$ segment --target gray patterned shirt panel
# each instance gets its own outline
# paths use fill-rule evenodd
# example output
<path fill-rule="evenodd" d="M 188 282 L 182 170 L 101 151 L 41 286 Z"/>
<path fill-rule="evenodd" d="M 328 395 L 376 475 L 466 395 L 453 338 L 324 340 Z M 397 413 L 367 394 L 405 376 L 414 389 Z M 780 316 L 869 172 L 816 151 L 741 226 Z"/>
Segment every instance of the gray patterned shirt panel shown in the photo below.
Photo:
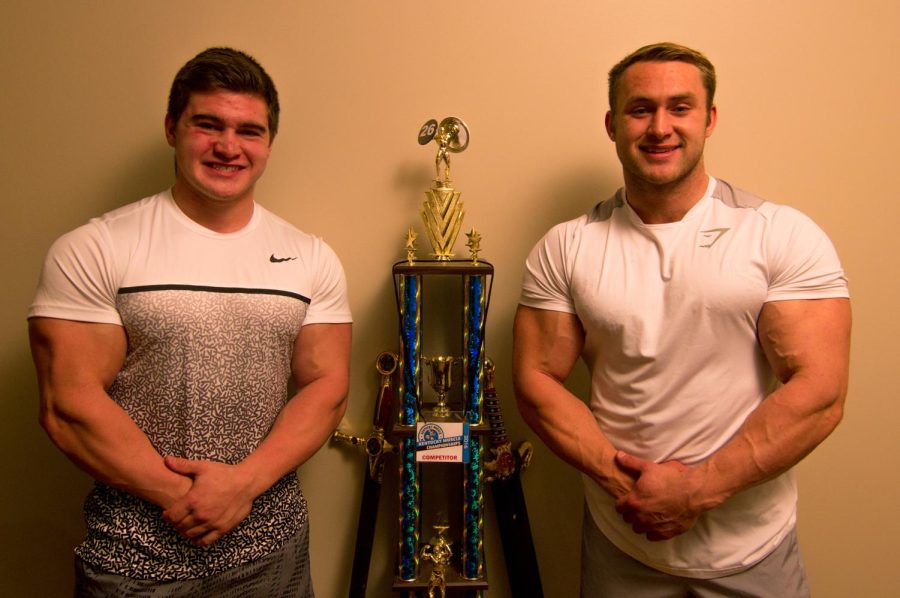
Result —
<path fill-rule="evenodd" d="M 121 290 L 116 300 L 128 337 L 128 351 L 124 365 L 108 393 L 142 429 L 160 454 L 236 464 L 253 451 L 267 435 L 287 400 L 293 347 L 306 313 L 309 301 L 296 295 L 247 289 L 187 288 L 153 287 Z M 255 500 L 252 511 L 242 523 L 208 548 L 197 548 L 177 535 L 173 528 L 162 520 L 160 508 L 126 493 L 98 483 L 84 505 L 89 535 L 76 551 L 81 558 L 110 573 L 145 579 L 188 579 L 214 574 L 273 552 L 299 531 L 307 517 L 307 508 L 295 476 L 292 472 Z"/>

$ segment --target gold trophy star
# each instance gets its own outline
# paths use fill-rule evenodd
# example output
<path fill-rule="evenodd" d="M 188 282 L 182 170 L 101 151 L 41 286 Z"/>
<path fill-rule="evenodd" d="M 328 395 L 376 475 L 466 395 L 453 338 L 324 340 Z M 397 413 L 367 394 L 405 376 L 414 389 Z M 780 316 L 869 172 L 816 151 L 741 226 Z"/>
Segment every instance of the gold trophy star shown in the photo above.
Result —
<path fill-rule="evenodd" d="M 473 227 L 466 235 L 468 239 L 466 246 L 469 248 L 473 264 L 478 262 L 478 254 L 480 251 L 481 234 L 477 232 Z"/>
<path fill-rule="evenodd" d="M 415 262 L 416 246 L 416 240 L 418 236 L 415 232 L 411 226 L 408 230 L 406 237 L 405 246 L 407 254 L 407 260 L 409 264 L 413 264 Z"/>

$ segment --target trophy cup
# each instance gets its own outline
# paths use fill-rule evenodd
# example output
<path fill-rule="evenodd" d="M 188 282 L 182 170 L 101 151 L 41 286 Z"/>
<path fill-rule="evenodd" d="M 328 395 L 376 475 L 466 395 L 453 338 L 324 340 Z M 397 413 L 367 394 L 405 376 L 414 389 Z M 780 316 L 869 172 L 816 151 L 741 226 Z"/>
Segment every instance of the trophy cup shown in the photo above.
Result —
<path fill-rule="evenodd" d="M 422 357 L 423 363 L 430 367 L 430 375 L 429 384 L 438 396 L 437 402 L 431 410 L 430 415 L 431 419 L 448 419 L 451 415 L 451 411 L 448 405 L 448 394 L 452 384 L 452 369 L 454 364 L 461 362 L 460 358 L 449 356 L 440 355 L 431 357 Z"/>
<path fill-rule="evenodd" d="M 405 235 L 405 260 L 394 263 L 393 272 L 399 319 L 400 337 L 398 398 L 400 406 L 394 432 L 403 436 L 399 443 L 400 471 L 398 570 L 393 589 L 402 593 L 428 589 L 428 578 L 420 571 L 421 547 L 423 466 L 417 460 L 417 433 L 438 425 L 448 429 L 460 420 L 468 432 L 463 434 L 464 457 L 455 464 L 428 464 L 423 471 L 429 476 L 438 476 L 425 485 L 433 491 L 445 481 L 452 486 L 461 477 L 461 504 L 451 509 L 462 514 L 447 521 L 449 537 L 461 537 L 457 559 L 443 566 L 442 578 L 448 590 L 463 589 L 478 594 L 487 587 L 483 544 L 485 439 L 490 433 L 482 408 L 485 353 L 484 331 L 494 267 L 480 258 L 481 236 L 473 227 L 468 234 L 469 259 L 454 259 L 454 245 L 462 226 L 464 210 L 460 192 L 454 188 L 450 176 L 451 156 L 467 149 L 470 131 L 461 119 L 451 116 L 439 121 L 431 119 L 419 130 L 418 142 L 423 145 L 436 141 L 435 180 L 425 194 L 420 216 L 432 248 L 430 259 L 422 260 L 416 256 L 416 234 L 411 226 Z M 437 403 L 426 413 L 422 413 L 423 370 L 429 370 L 428 384 L 437 395 Z M 460 388 L 461 400 L 452 400 L 455 388 Z M 459 382 L 454 386 L 454 368 L 458 368 Z M 437 497 L 431 492 L 426 503 Z"/>

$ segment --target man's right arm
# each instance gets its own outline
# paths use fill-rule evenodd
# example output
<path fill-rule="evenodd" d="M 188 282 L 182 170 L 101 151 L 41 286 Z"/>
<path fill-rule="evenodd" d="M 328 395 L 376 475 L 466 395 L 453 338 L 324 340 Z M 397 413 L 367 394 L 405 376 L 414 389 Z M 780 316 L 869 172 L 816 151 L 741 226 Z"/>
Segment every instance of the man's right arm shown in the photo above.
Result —
<path fill-rule="evenodd" d="M 545 443 L 562 459 L 590 477 L 612 497 L 618 498 L 630 492 L 635 480 L 621 469 L 615 460 L 616 450 L 600 429 L 593 415 L 585 403 L 566 389 L 564 383 L 581 354 L 584 342 L 584 330 L 575 314 L 532 308 L 520 305 L 515 317 L 513 349 L 513 378 L 518 407 L 524 419 Z"/>
<path fill-rule="evenodd" d="M 97 480 L 165 508 L 190 489 L 191 479 L 171 471 L 143 432 L 124 410 L 110 398 L 106 391 L 124 363 L 127 342 L 124 329 L 119 325 L 81 322 L 52 318 L 37 317 L 29 319 L 29 336 L 38 379 L 40 398 L 40 423 L 55 445 L 73 462 Z"/>

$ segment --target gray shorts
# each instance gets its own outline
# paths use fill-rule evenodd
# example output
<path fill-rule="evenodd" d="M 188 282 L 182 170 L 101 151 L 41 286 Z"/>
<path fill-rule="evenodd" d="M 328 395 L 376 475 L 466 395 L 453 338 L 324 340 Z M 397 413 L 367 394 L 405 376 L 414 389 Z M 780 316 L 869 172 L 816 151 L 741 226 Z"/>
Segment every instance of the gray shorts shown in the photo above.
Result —
<path fill-rule="evenodd" d="M 667 574 L 640 563 L 613 545 L 596 526 L 590 513 L 585 510 L 583 530 L 581 573 L 581 598 L 665 598 L 686 597 L 709 598 L 717 597 L 778 598 L 808 598 L 810 594 L 797 542 L 796 528 L 792 530 L 775 550 L 755 565 L 745 571 L 713 579 L 696 579 Z"/>
<path fill-rule="evenodd" d="M 76 576 L 74 598 L 261 598 L 314 598 L 309 568 L 308 535 L 308 524 L 304 524 L 301 531 L 276 552 L 226 571 L 206 577 L 186 580 L 162 581 L 135 579 L 102 572 L 76 556 L 75 564 Z"/>

